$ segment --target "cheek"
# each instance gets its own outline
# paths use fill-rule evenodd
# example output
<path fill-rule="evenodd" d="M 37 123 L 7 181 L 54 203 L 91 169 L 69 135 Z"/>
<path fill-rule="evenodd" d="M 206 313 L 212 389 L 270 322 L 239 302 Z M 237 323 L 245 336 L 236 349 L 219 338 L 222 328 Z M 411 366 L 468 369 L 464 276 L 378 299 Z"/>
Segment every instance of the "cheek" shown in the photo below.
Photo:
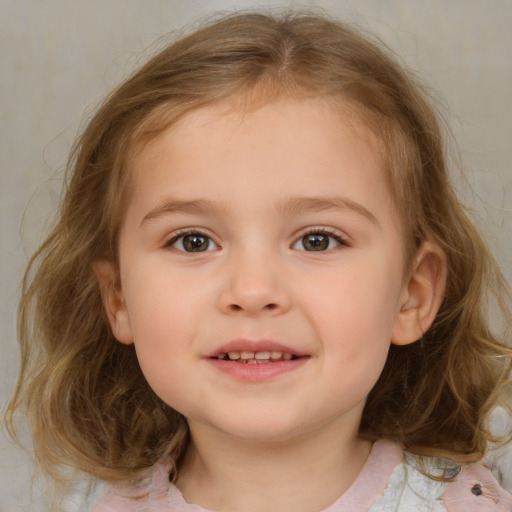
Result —
<path fill-rule="evenodd" d="M 401 269 L 394 265 L 384 264 L 375 258 L 371 261 L 355 261 L 348 272 L 333 272 L 321 287 L 310 288 L 304 295 L 304 310 L 309 311 L 310 319 L 321 342 L 324 351 L 328 352 L 325 363 L 332 366 L 334 372 L 336 367 L 354 368 L 350 378 L 367 380 L 366 387 L 371 386 L 379 375 L 386 360 L 393 328 L 398 317 L 401 276 Z"/>
<path fill-rule="evenodd" d="M 335 328 L 343 329 L 353 325 L 369 331 L 380 331 L 385 336 L 389 332 L 399 312 L 399 301 L 401 290 L 401 269 L 373 260 L 367 263 L 362 261 L 350 266 L 348 270 L 343 269 L 338 272 L 333 272 L 325 276 L 323 284 L 317 283 L 306 292 L 306 299 L 316 311 L 315 316 L 321 318 L 324 325 L 331 325 Z"/>
<path fill-rule="evenodd" d="M 204 288 L 197 282 L 191 279 L 189 274 L 172 270 L 165 258 L 152 258 L 147 265 L 131 265 L 130 272 L 123 284 L 129 313 L 136 342 L 145 343 L 152 343 L 164 339 L 168 340 L 171 333 L 180 331 L 188 326 L 191 327 L 191 322 L 204 301 Z"/>
<path fill-rule="evenodd" d="M 170 382 L 179 377 L 187 359 L 194 355 L 194 341 L 199 318 L 204 311 L 202 295 L 192 283 L 188 283 L 182 277 L 163 272 L 154 265 L 151 272 L 144 272 L 132 267 L 130 275 L 126 281 L 126 304 L 138 359 L 142 370 L 149 383 L 159 395 L 159 388 L 168 387 Z"/>

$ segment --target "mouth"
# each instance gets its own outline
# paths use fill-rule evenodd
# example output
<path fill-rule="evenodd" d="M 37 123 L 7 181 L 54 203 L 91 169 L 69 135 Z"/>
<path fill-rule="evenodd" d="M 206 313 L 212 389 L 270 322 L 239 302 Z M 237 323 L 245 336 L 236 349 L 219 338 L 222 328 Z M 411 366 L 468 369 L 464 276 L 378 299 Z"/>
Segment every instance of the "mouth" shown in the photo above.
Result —
<path fill-rule="evenodd" d="M 292 353 L 273 350 L 261 350 L 259 351 L 236 351 L 222 352 L 210 358 L 225 361 L 229 361 L 241 364 L 269 364 L 284 361 L 292 361 L 302 357 Z"/>
<path fill-rule="evenodd" d="M 311 355 L 271 339 L 236 339 L 221 346 L 216 350 L 206 355 L 206 360 L 216 369 L 238 380 L 251 383 L 266 382 L 279 376 L 296 371 L 303 366 L 310 359 Z"/>

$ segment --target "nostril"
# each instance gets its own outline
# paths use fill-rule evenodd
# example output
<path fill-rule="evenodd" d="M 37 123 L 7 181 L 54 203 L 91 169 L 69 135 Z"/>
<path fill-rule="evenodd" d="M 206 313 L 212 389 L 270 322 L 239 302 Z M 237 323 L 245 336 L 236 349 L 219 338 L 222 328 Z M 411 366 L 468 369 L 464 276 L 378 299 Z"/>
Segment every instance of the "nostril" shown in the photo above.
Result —
<path fill-rule="evenodd" d="M 270 303 L 265 305 L 262 309 L 265 310 L 269 311 L 273 311 L 279 308 L 279 306 L 275 303 Z M 233 304 L 229 305 L 230 310 L 234 312 L 239 311 L 241 311 L 245 309 L 244 307 L 239 305 L 240 304 Z"/>

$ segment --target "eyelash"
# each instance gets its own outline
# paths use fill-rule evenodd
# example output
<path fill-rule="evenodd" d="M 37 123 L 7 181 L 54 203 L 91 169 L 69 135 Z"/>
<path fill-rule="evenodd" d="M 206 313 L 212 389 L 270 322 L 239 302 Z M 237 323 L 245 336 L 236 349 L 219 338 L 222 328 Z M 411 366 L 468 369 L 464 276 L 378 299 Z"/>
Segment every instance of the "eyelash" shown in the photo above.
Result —
<path fill-rule="evenodd" d="M 164 245 L 165 248 L 175 249 L 175 250 L 186 253 L 195 253 L 211 251 L 210 246 L 212 243 L 216 248 L 219 245 L 208 235 L 198 229 L 190 228 L 186 228 L 175 233 Z M 194 235 L 206 239 L 208 243 L 206 250 L 202 251 L 188 251 L 183 249 L 179 249 L 174 246 L 180 240 L 184 240 L 188 236 L 192 236 Z"/>
<path fill-rule="evenodd" d="M 186 228 L 175 233 L 164 245 L 164 247 L 176 250 L 180 252 L 189 253 L 207 252 L 219 247 L 217 243 L 208 235 L 198 229 Z M 295 245 L 302 243 L 303 250 L 306 252 L 326 252 L 337 248 L 341 246 L 348 246 L 346 239 L 338 233 L 326 228 L 310 228 L 305 232 L 292 244 L 292 248 L 296 248 Z M 311 235 L 325 236 L 333 240 L 338 244 L 334 247 L 328 247 L 325 249 L 313 249 L 309 251 L 304 247 L 304 239 Z M 207 241 L 206 249 L 195 251 L 193 250 L 189 251 L 184 248 L 178 249 L 175 245 L 179 240 L 183 241 L 188 236 L 192 236 L 194 235 L 199 238 L 203 238 Z M 213 249 L 209 248 L 212 244 L 215 245 Z M 330 246 L 330 241 L 327 242 Z"/>
<path fill-rule="evenodd" d="M 331 239 L 335 240 L 338 245 L 334 247 L 328 248 L 324 250 L 319 250 L 316 252 L 325 252 L 330 251 L 337 248 L 341 246 L 348 246 L 347 240 L 341 235 L 337 232 L 328 228 L 310 228 L 303 233 L 292 246 L 293 247 L 297 244 L 302 243 L 304 247 L 304 239 L 308 236 L 313 235 L 317 235 L 326 236 Z M 315 252 L 315 250 L 309 251 L 303 249 L 307 252 Z"/>

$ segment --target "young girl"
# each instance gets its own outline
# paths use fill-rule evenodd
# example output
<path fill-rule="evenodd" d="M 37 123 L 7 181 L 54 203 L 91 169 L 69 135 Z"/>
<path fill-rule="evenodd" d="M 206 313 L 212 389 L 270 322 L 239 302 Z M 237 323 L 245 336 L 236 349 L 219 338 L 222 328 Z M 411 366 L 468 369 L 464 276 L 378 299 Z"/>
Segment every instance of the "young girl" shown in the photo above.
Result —
<path fill-rule="evenodd" d="M 510 341 L 488 322 L 488 307 L 507 324 L 510 320 L 507 287 L 489 253 L 456 198 L 448 180 L 439 124 L 421 88 L 383 51 L 344 25 L 306 14 L 275 17 L 249 13 L 220 19 L 164 49 L 109 97 L 83 133 L 73 153 L 70 174 L 57 225 L 29 264 L 20 311 L 20 335 L 23 358 L 20 380 L 9 413 L 26 406 L 40 466 L 58 480 L 62 466 L 76 468 L 109 483 L 94 512 L 121 511 L 373 511 L 511 511 L 512 498 L 480 462 L 490 443 L 489 413 L 504 400 L 511 362 Z"/>

